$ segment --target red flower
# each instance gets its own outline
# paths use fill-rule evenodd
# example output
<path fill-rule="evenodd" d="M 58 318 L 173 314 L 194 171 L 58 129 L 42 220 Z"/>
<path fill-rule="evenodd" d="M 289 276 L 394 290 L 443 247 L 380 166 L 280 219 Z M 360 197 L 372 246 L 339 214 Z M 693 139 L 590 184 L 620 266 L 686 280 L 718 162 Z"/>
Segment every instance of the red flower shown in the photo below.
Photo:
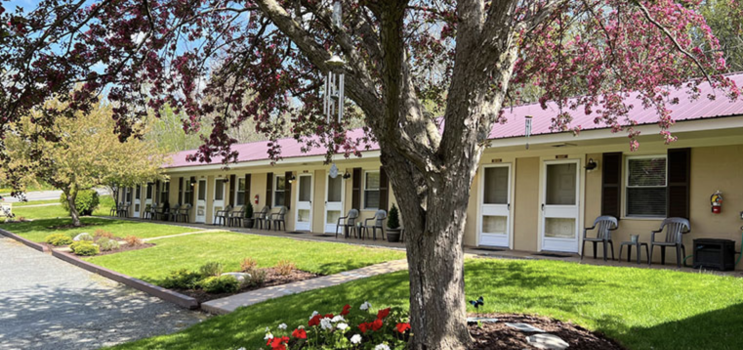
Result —
<path fill-rule="evenodd" d="M 343 308 L 342 312 L 340 314 L 341 316 L 345 316 L 346 315 L 350 312 L 351 306 L 348 304 L 346 304 Z"/>
<path fill-rule="evenodd" d="M 365 333 L 370 325 L 366 323 L 361 323 L 360 325 L 359 323 L 359 328 L 362 333 Z"/>
<path fill-rule="evenodd" d="M 292 337 L 293 337 L 301 339 L 306 339 L 307 337 L 306 331 L 303 329 L 295 329 L 292 333 Z"/>
<path fill-rule="evenodd" d="M 270 339 L 267 340 L 267 344 L 266 345 L 270 346 L 274 350 L 286 350 L 286 345 L 289 341 L 289 337 L 284 336 L 279 338 L 277 337 Z"/>
<path fill-rule="evenodd" d="M 386 309 L 379 310 L 377 317 L 379 319 L 383 319 L 388 316 L 390 312 L 390 308 L 386 308 Z"/>
<path fill-rule="evenodd" d="M 318 314 L 317 314 L 309 320 L 308 325 L 311 326 L 316 326 L 320 324 L 320 320 L 324 317 L 322 315 Z"/>
<path fill-rule="evenodd" d="M 408 323 L 397 323 L 396 327 L 398 332 L 400 333 L 404 333 L 407 330 L 411 329 L 410 324 Z"/>
<path fill-rule="evenodd" d="M 380 320 L 379 318 L 377 319 L 371 323 L 371 329 L 374 331 L 378 331 L 383 326 L 383 322 L 381 318 Z"/>
<path fill-rule="evenodd" d="M 335 316 L 331 313 L 327 314 L 323 317 L 328 318 L 332 319 L 334 317 Z"/>

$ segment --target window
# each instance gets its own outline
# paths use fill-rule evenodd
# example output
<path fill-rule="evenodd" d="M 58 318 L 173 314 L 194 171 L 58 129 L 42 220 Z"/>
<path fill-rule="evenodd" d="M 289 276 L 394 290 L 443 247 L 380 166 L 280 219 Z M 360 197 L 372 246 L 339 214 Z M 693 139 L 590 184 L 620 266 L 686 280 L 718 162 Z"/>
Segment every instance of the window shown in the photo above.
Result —
<path fill-rule="evenodd" d="M 164 182 L 161 186 L 161 191 L 160 202 L 162 203 L 169 202 L 169 191 L 170 183 L 168 182 Z"/>
<path fill-rule="evenodd" d="M 135 194 L 135 199 L 139 200 L 141 197 L 141 186 L 137 184 Z"/>
<path fill-rule="evenodd" d="M 274 186 L 274 207 L 285 206 L 285 185 L 286 185 L 284 176 L 276 176 Z"/>
<path fill-rule="evenodd" d="M 380 173 L 377 171 L 370 171 L 365 173 L 364 178 L 364 209 L 378 209 L 380 202 L 380 195 L 379 191 L 380 183 Z"/>
<path fill-rule="evenodd" d="M 132 201 L 132 192 L 133 192 L 131 188 L 130 187 L 126 187 L 128 188 L 125 188 L 126 198 L 126 202 L 129 203 Z"/>
<path fill-rule="evenodd" d="M 627 158 L 626 177 L 626 216 L 645 217 L 666 217 L 667 197 L 667 160 L 665 156 L 650 156 L 646 157 L 637 157 Z"/>
<path fill-rule="evenodd" d="M 152 183 L 148 183 L 147 185 L 146 192 L 146 199 L 151 200 L 153 197 L 153 185 Z"/>
<path fill-rule="evenodd" d="M 236 191 L 236 199 L 235 201 L 236 205 L 240 206 L 245 204 L 245 178 L 238 178 L 237 181 L 238 181 Z"/>
<path fill-rule="evenodd" d="M 184 198 L 184 203 L 188 203 L 193 204 L 193 192 L 195 183 L 193 183 L 188 179 L 184 179 L 185 182 L 184 187 L 185 185 Z"/>

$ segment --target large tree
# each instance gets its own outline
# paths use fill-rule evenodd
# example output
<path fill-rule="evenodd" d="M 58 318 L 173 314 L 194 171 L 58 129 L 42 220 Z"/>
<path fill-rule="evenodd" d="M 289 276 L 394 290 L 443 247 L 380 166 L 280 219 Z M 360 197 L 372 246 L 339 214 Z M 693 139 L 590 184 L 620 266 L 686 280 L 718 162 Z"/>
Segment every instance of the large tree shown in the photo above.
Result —
<path fill-rule="evenodd" d="M 32 13 L 6 13 L 1 20 L 10 24 L 0 42 L 4 86 L 0 89 L 0 119 L 9 120 L 80 81 L 85 86 L 68 101 L 72 107 L 86 110 L 102 90 L 115 103 L 116 130 L 123 140 L 136 135 L 131 126 L 151 110 L 159 111 L 166 104 L 187 115 L 184 130 L 199 130 L 202 116 L 214 115 L 211 135 L 190 159 L 209 162 L 217 154 L 226 162 L 236 160 L 227 131 L 252 118 L 258 132 L 275 139 L 285 127 L 285 120 L 276 115 L 291 115 L 293 136 L 311 146 L 328 145 L 328 158 L 335 152 L 359 153 L 371 139 L 379 142 L 382 162 L 389 174 L 410 239 L 406 241 L 410 271 L 410 305 L 415 349 L 461 348 L 471 342 L 464 323 L 465 314 L 462 241 L 472 181 L 492 127 L 502 121 L 503 105 L 520 102 L 519 91 L 537 92 L 541 102 L 556 101 L 562 109 L 553 119 L 556 130 L 577 129 L 570 124 L 570 111 L 579 107 L 596 114 L 596 122 L 636 136 L 623 98 L 637 95 L 658 113 L 661 136 L 669 143 L 675 139 L 670 133 L 672 101 L 665 99 L 669 89 L 684 87 L 692 90 L 706 82 L 737 99 L 739 89 L 721 73 L 727 69 L 718 43 L 700 13 L 699 0 L 392 0 L 342 1 L 344 10 L 340 26 L 333 25 L 330 0 L 102 0 L 91 4 L 84 0 L 43 0 Z M 368 134 L 364 139 L 348 139 L 344 131 L 350 121 L 328 122 L 322 114 L 322 77 L 331 67 L 326 61 L 336 52 L 347 62 L 343 68 L 350 111 L 359 110 Z M 275 146 L 268 151 L 271 158 L 280 159 L 282 151 Z M 38 119 L 41 124 L 57 117 L 50 111 Z M 440 115 L 427 114 L 424 105 L 443 111 Z"/>
<path fill-rule="evenodd" d="M 122 143 L 113 131 L 115 125 L 111 106 L 98 103 L 92 106 L 89 113 L 83 114 L 79 112 L 71 118 L 65 117 L 56 118 L 52 124 L 40 126 L 35 121 L 42 113 L 34 109 L 30 114 L 7 126 L 10 131 L 5 140 L 7 146 L 6 153 L 9 160 L 3 164 L 3 169 L 11 182 L 19 188 L 38 180 L 43 181 L 62 191 L 66 197 L 72 221 L 74 226 L 81 226 L 79 215 L 75 202 L 79 191 L 114 184 L 122 186 L 131 186 L 163 178 L 162 164 L 165 160 L 165 155 L 157 150 L 154 144 L 133 137 Z M 54 140 L 38 139 L 29 140 L 29 136 L 42 127 L 57 136 Z M 45 109 L 61 111 L 67 108 L 66 104 L 51 100 L 44 105 Z"/>

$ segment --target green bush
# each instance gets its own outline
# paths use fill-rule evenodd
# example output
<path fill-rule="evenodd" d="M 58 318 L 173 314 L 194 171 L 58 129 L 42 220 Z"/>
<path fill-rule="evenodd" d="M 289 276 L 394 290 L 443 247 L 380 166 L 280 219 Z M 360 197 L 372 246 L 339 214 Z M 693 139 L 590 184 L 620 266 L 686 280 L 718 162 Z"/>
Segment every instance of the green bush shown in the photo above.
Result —
<path fill-rule="evenodd" d="M 194 288 L 197 283 L 201 278 L 201 275 L 197 272 L 186 269 L 178 269 L 180 270 L 172 271 L 160 284 L 161 287 L 171 289 L 189 289 Z"/>
<path fill-rule="evenodd" d="M 215 262 L 207 262 L 207 263 L 200 267 L 199 270 L 200 273 L 203 278 L 222 275 L 223 270 L 223 266 L 221 263 Z"/>
<path fill-rule="evenodd" d="M 56 246 L 60 246 L 72 244 L 73 243 L 73 239 L 67 235 L 65 234 L 58 233 L 56 234 L 52 234 L 45 237 L 45 242 L 52 245 Z"/>
<path fill-rule="evenodd" d="M 389 214 L 387 220 L 387 227 L 391 229 L 396 229 L 400 227 L 399 218 L 399 212 L 396 206 L 393 204 L 391 210 L 390 208 Z"/>
<path fill-rule="evenodd" d="M 108 251 L 112 250 L 120 248 L 119 247 L 119 242 L 116 240 L 105 237 L 100 237 L 96 243 L 97 243 L 101 251 Z"/>
<path fill-rule="evenodd" d="M 246 272 L 250 274 L 250 278 L 245 281 L 243 285 L 252 286 L 259 286 L 263 285 L 264 282 L 267 274 L 265 270 L 263 269 L 253 269 L 253 270 Z"/>
<path fill-rule="evenodd" d="M 75 201 L 75 205 L 78 211 L 79 215 L 83 216 L 87 216 L 92 215 L 93 211 L 98 207 L 100 201 L 98 193 L 94 190 L 82 190 L 78 191 Z M 67 200 L 66 195 L 63 193 L 60 197 L 60 202 L 65 210 L 69 213 L 70 209 Z"/>
<path fill-rule="evenodd" d="M 95 255 L 99 253 L 99 247 L 93 243 L 89 241 L 78 241 L 71 244 L 70 247 L 71 250 L 74 254 L 82 256 L 91 256 Z"/>
<path fill-rule="evenodd" d="M 239 283 L 237 279 L 233 276 L 229 275 L 223 276 L 216 276 L 208 277 L 204 279 L 199 282 L 199 287 L 208 293 L 231 293 L 236 292 L 239 288 Z"/>

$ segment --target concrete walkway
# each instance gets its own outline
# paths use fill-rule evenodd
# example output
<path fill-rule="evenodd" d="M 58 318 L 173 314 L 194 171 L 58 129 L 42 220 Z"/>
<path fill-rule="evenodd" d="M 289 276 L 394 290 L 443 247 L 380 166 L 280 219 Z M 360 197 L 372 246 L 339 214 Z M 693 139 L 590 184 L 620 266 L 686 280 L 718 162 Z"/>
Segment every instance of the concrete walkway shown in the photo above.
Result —
<path fill-rule="evenodd" d="M 51 256 L 34 250 L 8 238 L 0 236 L 0 349 L 94 349 L 151 336 L 179 331 L 206 318 L 205 314 L 180 308 L 167 302 L 75 267 Z"/>
<path fill-rule="evenodd" d="M 201 304 L 202 309 L 211 313 L 218 314 L 225 314 L 231 312 L 240 307 L 247 306 L 288 295 L 337 285 L 359 279 L 398 271 L 407 269 L 407 260 L 395 260 L 358 269 L 339 273 L 334 275 L 320 277 L 312 279 L 281 285 L 264 288 L 234 295 L 224 298 L 212 300 Z"/>

